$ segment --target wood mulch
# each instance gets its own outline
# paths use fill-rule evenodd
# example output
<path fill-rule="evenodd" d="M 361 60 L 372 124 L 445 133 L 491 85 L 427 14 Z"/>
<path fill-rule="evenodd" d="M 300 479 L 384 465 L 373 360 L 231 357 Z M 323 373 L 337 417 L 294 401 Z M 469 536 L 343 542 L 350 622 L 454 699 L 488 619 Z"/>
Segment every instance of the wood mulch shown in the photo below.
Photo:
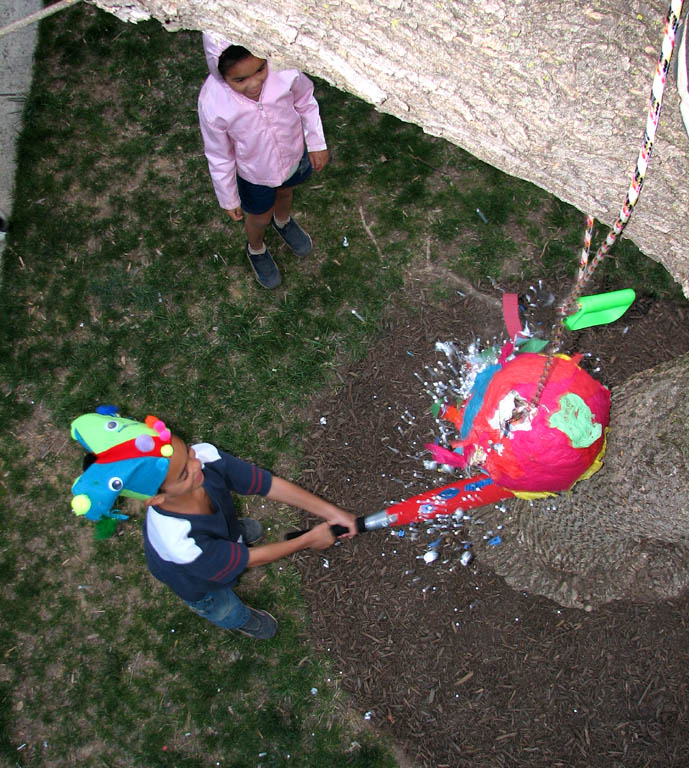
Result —
<path fill-rule="evenodd" d="M 613 603 L 589 613 L 559 606 L 547 599 L 511 589 L 482 562 L 481 551 L 487 544 L 474 517 L 473 529 L 393 529 L 370 532 L 318 554 L 303 552 L 297 557 L 310 610 L 313 642 L 328 654 L 357 711 L 402 746 L 410 765 L 437 768 L 495 768 L 516 766 L 610 768 L 615 766 L 686 767 L 689 726 L 689 597 L 659 604 Z M 437 340 L 454 340 L 464 348 L 479 337 L 484 342 L 504 335 L 496 290 L 487 301 L 464 289 L 442 308 L 425 305 L 422 296 L 408 297 L 405 310 L 394 310 L 382 335 L 365 359 L 340 372 L 342 386 L 309 406 L 311 426 L 302 484 L 360 515 L 451 480 L 425 468 L 419 454 L 436 433 L 423 383 L 426 368 L 439 358 L 433 347 Z M 613 387 L 629 374 L 689 350 L 688 306 L 641 298 L 618 322 L 567 336 L 567 351 L 590 351 L 586 364 L 605 383 Z M 428 565 L 421 559 L 430 541 L 443 535 L 439 559 Z M 473 536 L 474 559 L 466 568 L 458 561 L 468 536 Z M 531 308 L 531 322 L 550 324 L 545 309 Z"/>

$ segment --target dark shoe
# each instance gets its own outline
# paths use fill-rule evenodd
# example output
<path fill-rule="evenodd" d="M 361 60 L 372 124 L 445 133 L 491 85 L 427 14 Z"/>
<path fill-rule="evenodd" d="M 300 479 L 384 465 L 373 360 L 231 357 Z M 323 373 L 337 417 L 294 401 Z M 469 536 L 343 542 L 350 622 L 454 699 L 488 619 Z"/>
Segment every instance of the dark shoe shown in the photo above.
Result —
<path fill-rule="evenodd" d="M 247 545 L 254 543 L 262 538 L 263 534 L 263 525 L 257 520 L 247 518 L 239 519 L 239 526 L 242 533 L 243 542 Z"/>
<path fill-rule="evenodd" d="M 273 289 L 281 284 L 281 278 L 280 273 L 268 249 L 262 254 L 251 254 L 247 245 L 246 252 L 257 280 L 260 285 L 268 289 Z"/>
<path fill-rule="evenodd" d="M 312 250 L 312 241 L 309 235 L 291 218 L 287 224 L 282 228 L 278 227 L 274 218 L 271 221 L 272 226 L 292 251 L 299 256 L 306 256 L 310 254 Z"/>
<path fill-rule="evenodd" d="M 249 608 L 251 615 L 248 621 L 242 626 L 236 630 L 242 634 L 258 639 L 270 639 L 275 636 L 278 628 L 278 624 L 274 617 L 264 610 Z"/>

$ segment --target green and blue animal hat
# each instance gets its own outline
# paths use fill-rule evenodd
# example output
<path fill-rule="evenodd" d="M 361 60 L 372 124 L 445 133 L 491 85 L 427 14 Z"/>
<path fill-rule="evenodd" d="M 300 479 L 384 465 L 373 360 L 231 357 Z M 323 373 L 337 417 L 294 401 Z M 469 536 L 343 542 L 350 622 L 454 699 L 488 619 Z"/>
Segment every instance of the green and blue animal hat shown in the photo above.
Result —
<path fill-rule="evenodd" d="M 74 513 L 93 521 L 99 521 L 103 518 L 126 519 L 127 516 L 111 511 L 119 495 L 144 500 L 155 495 L 166 478 L 173 450 L 170 431 L 161 420 L 149 415 L 144 423 L 121 417 L 116 406 L 99 406 L 94 413 L 84 414 L 71 423 L 71 436 L 80 443 L 89 454 L 85 461 L 85 470 L 72 486 L 73 497 L 71 503 Z"/>

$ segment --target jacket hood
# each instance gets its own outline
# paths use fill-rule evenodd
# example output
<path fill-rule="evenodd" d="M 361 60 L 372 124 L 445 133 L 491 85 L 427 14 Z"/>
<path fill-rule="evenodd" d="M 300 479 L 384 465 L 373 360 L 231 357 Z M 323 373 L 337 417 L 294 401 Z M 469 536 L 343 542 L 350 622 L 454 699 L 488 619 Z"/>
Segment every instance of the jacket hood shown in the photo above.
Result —
<path fill-rule="evenodd" d="M 217 39 L 204 32 L 202 36 L 204 51 L 210 75 L 220 82 L 224 84 L 224 80 L 220 74 L 218 68 L 218 61 L 220 56 L 225 49 L 233 43 L 221 39 Z"/>

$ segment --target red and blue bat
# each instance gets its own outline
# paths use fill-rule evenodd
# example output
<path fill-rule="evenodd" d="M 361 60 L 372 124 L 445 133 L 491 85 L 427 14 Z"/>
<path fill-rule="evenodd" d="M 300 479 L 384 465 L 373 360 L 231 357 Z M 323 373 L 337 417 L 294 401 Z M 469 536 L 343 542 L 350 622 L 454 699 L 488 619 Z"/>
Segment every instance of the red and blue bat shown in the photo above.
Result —
<path fill-rule="evenodd" d="M 423 493 L 396 503 L 378 512 L 361 516 L 356 519 L 358 533 L 382 528 L 393 527 L 428 521 L 440 516 L 447 516 L 459 511 L 466 511 L 491 504 L 514 495 L 510 490 L 495 484 L 487 475 L 480 475 L 461 480 Z M 330 528 L 335 537 L 348 532 L 344 526 L 334 525 Z M 304 530 L 287 533 L 286 538 L 291 539 L 304 534 Z"/>

